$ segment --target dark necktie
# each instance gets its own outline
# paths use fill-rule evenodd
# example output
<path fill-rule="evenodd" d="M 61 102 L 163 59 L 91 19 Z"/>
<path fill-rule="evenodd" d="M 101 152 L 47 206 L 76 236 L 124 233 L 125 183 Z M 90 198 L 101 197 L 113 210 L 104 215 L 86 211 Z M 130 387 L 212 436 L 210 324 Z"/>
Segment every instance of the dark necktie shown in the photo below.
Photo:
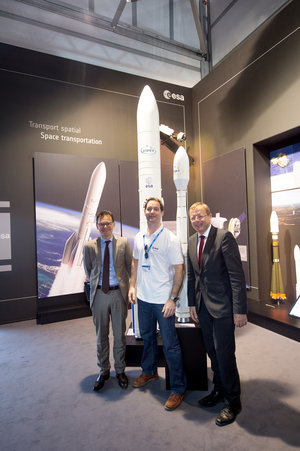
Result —
<path fill-rule="evenodd" d="M 200 238 L 201 239 L 199 247 L 199 253 L 198 257 L 199 267 L 200 269 L 201 263 L 202 253 L 203 249 L 205 236 L 203 235 L 201 235 Z"/>
<path fill-rule="evenodd" d="M 102 291 L 106 294 L 109 290 L 109 245 L 110 241 L 108 240 L 109 241 L 105 241 L 106 246 L 105 248 L 103 264 L 103 268 L 102 285 Z"/>

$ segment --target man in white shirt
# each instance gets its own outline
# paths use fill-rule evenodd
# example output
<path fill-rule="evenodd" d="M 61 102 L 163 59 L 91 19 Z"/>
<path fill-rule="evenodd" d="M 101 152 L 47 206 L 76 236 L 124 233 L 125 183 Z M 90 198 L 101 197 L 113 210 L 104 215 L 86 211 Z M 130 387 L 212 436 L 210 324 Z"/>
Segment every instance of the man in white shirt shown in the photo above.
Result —
<path fill-rule="evenodd" d="M 163 227 L 162 221 L 164 206 L 160 199 L 152 197 L 146 200 L 144 210 L 147 221 L 147 230 L 139 232 L 135 238 L 129 294 L 129 301 L 134 304 L 138 299 L 138 317 L 141 336 L 144 342 L 144 347 L 141 365 L 142 373 L 133 383 L 133 387 L 138 388 L 142 387 L 149 382 L 158 378 L 157 367 L 157 353 L 156 324 L 159 324 L 165 358 L 169 369 L 171 393 L 164 407 L 168 410 L 173 410 L 181 404 L 186 388 L 186 381 L 183 368 L 181 351 L 175 326 L 175 315 L 176 303 L 183 279 L 184 269 L 184 261 L 179 240 L 173 233 Z M 137 294 L 135 287 L 137 281 Z"/>

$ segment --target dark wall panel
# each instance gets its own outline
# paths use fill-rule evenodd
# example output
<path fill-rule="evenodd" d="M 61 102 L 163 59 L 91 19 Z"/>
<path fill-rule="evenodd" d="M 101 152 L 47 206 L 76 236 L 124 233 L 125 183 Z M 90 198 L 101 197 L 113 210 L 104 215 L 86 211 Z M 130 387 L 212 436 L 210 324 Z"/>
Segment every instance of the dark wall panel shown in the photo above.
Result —
<path fill-rule="evenodd" d="M 186 133 L 190 147 L 192 132 L 191 109 L 191 89 L 185 88 L 64 59 L 3 44 L 0 44 L 0 89 L 1 99 L 0 142 L 1 150 L 0 183 L 1 202 L 10 201 L 11 227 L 12 271 L 0 271 L 0 322 L 12 321 L 32 317 L 32 312 L 36 310 L 36 298 L 37 294 L 33 160 L 35 152 L 67 156 L 88 157 L 133 162 L 137 162 L 137 144 L 136 113 L 139 97 L 145 84 L 149 84 L 156 98 L 162 123 Z M 57 204 L 64 206 L 67 197 L 73 208 L 82 208 L 82 200 L 80 196 L 82 180 L 78 176 L 75 180 L 70 180 L 69 188 L 64 192 L 57 191 Z M 51 184 L 51 171 L 65 171 L 68 177 L 68 167 L 53 168 L 49 165 L 48 181 L 49 191 L 58 188 Z M 183 96 L 185 100 L 165 99 L 163 93 L 166 89 Z M 173 161 L 173 154 L 168 150 L 164 149 L 161 162 L 168 163 Z M 15 317 L 11 313 L 16 302 L 18 306 Z M 113 209 L 113 197 L 107 206 Z M 42 197 L 47 200 L 47 188 Z"/>

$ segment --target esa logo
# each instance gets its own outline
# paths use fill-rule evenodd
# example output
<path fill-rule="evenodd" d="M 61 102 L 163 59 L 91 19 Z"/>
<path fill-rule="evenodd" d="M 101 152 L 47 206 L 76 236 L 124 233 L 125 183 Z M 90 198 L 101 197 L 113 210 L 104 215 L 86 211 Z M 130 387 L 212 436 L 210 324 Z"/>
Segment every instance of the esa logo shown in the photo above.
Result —
<path fill-rule="evenodd" d="M 178 166 L 174 168 L 174 175 L 179 174 L 177 175 L 183 174 L 184 170 L 183 172 L 183 169 Z"/>
<path fill-rule="evenodd" d="M 152 177 L 147 177 L 145 181 L 145 188 L 153 188 L 153 186 Z"/>
<path fill-rule="evenodd" d="M 156 154 L 156 149 L 152 147 L 148 146 L 144 147 L 143 146 L 140 150 L 140 151 L 142 154 L 146 154 L 151 155 Z"/>
<path fill-rule="evenodd" d="M 184 95 L 183 95 L 172 93 L 168 90 L 165 90 L 163 93 L 163 95 L 166 99 L 171 100 L 169 99 L 184 101 Z"/>

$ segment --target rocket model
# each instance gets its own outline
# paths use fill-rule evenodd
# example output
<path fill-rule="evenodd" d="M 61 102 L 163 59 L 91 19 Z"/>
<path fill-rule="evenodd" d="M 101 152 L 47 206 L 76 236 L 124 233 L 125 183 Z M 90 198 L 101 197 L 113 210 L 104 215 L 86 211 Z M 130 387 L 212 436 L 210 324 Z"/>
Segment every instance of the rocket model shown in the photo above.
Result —
<path fill-rule="evenodd" d="M 49 293 L 50 296 L 81 292 L 83 289 L 83 283 L 85 279 L 85 275 L 82 267 L 83 251 L 84 244 L 89 240 L 91 228 L 95 220 L 95 217 L 106 179 L 106 167 L 104 162 L 100 162 L 95 168 L 91 176 L 82 212 L 78 231 L 73 233 L 66 241 L 63 253 L 61 266 L 58 271 L 55 279 Z"/>
<path fill-rule="evenodd" d="M 144 213 L 144 204 L 146 199 L 153 196 L 161 199 L 161 173 L 160 150 L 159 115 L 157 104 L 153 92 L 147 84 L 143 90 L 138 103 L 137 114 L 138 153 L 139 196 L 140 218 L 140 230 L 144 230 L 147 225 Z"/>
<path fill-rule="evenodd" d="M 272 267 L 271 286 L 270 295 L 273 300 L 280 301 L 286 299 L 286 294 L 284 293 L 284 289 L 281 270 L 279 258 L 279 231 L 278 218 L 276 212 L 272 211 L 270 219 L 270 226 L 272 237 L 272 242 L 273 262 Z"/>
<path fill-rule="evenodd" d="M 177 199 L 177 208 L 176 217 L 177 235 L 181 242 L 185 263 L 185 267 L 187 267 L 187 252 L 188 230 L 187 203 L 187 188 L 189 181 L 189 159 L 185 149 L 180 145 L 175 155 L 173 163 L 173 179 L 176 187 Z M 187 295 L 187 274 L 185 273 L 183 284 L 180 296 L 180 301 L 177 305 L 175 314 L 178 319 L 178 322 L 187 322 L 190 316 L 189 311 Z"/>
<path fill-rule="evenodd" d="M 159 115 L 156 100 L 152 91 L 147 84 L 143 89 L 138 103 L 137 114 L 138 159 L 139 195 L 139 206 L 140 228 L 141 231 L 146 229 L 147 223 L 144 213 L 144 205 L 147 198 L 152 197 L 157 197 L 161 199 L 161 172 L 160 149 Z M 136 338 L 141 338 L 138 321 L 138 306 L 134 303 L 132 312 L 133 318 L 133 330 Z"/>
<path fill-rule="evenodd" d="M 300 295 L 300 250 L 298 245 L 297 244 L 294 248 L 294 256 L 296 271 L 296 298 L 297 300 Z"/>
<path fill-rule="evenodd" d="M 217 228 L 222 229 L 223 229 L 224 225 L 224 224 L 227 220 L 227 218 L 221 216 L 219 212 L 217 213 L 216 213 L 215 217 L 212 217 L 211 222 L 212 225 Z"/>

